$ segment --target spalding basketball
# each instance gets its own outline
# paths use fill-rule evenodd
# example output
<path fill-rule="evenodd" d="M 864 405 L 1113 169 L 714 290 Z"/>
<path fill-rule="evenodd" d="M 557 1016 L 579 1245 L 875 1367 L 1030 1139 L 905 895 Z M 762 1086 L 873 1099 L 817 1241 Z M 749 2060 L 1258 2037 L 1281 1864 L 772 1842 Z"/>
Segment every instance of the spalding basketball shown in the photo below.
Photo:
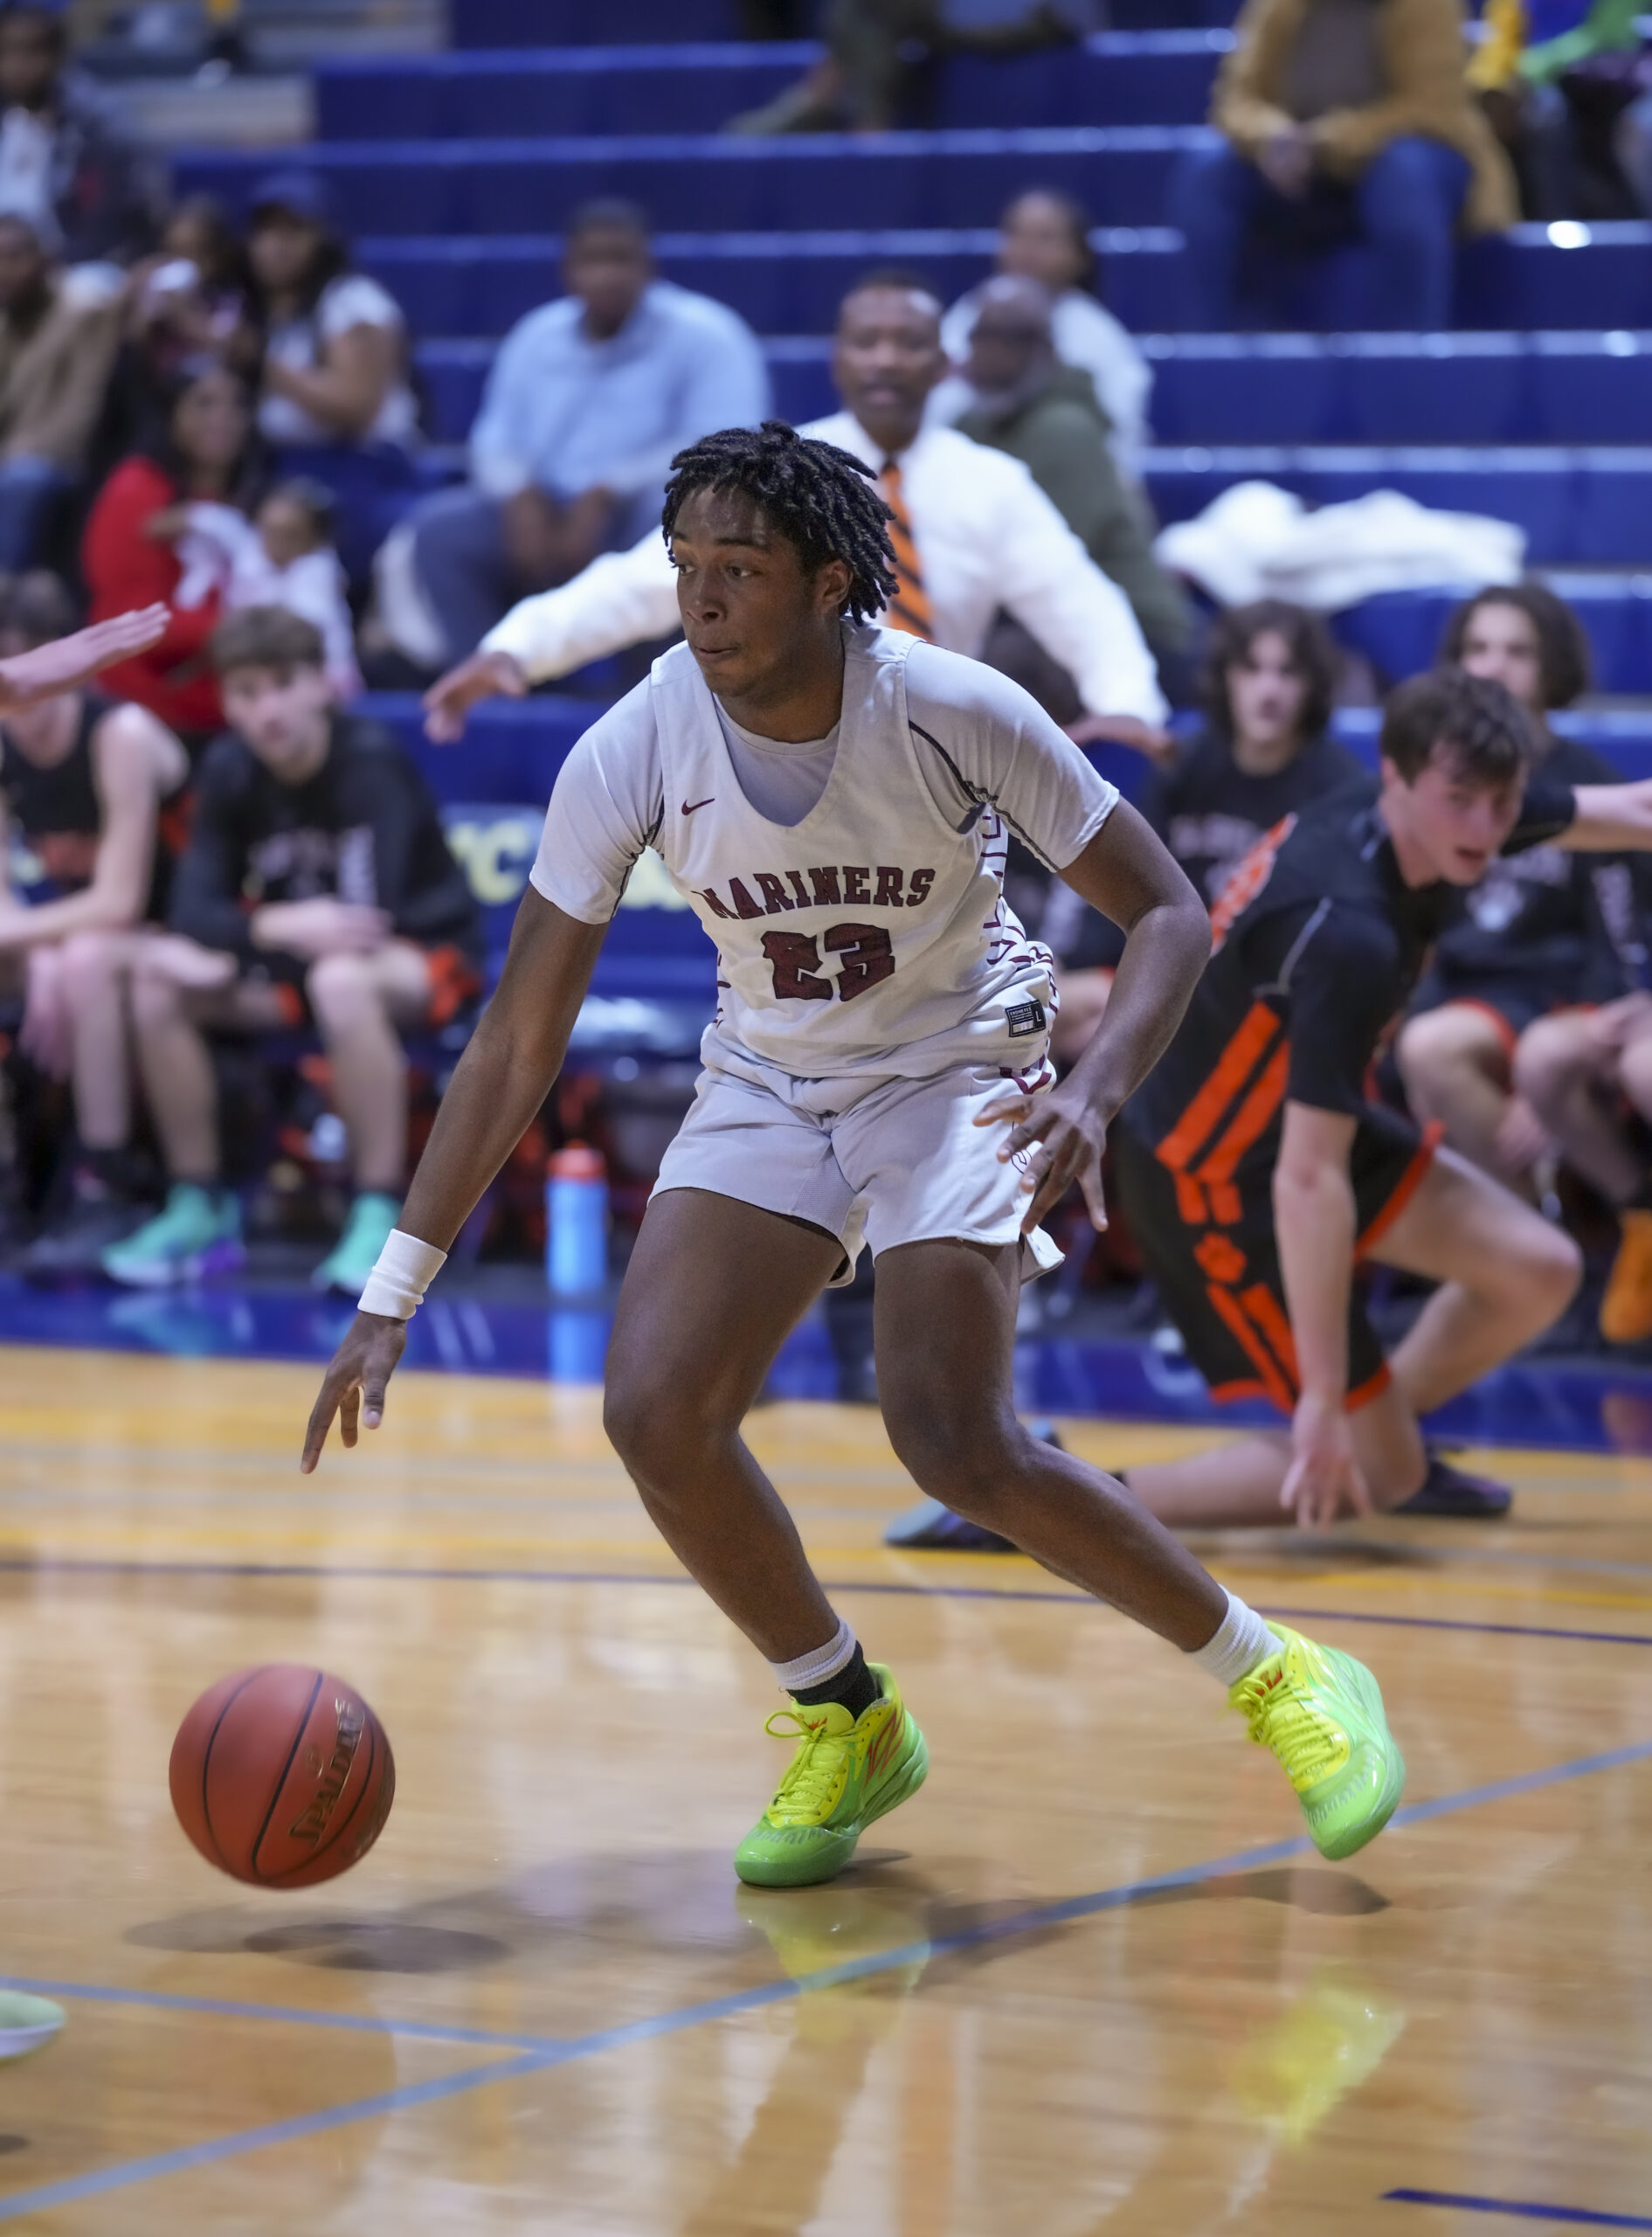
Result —
<path fill-rule="evenodd" d="M 193 1846 L 211 1862 L 238 1880 L 285 1890 L 315 1885 L 347 1871 L 368 1852 L 384 1827 L 394 1797 L 394 1762 L 383 1727 L 359 1693 L 339 1679 L 312 1666 L 277 1664 L 246 1670 L 220 1680 L 197 1700 L 179 1728 L 170 1758 L 169 1786 L 175 1812 Z"/>

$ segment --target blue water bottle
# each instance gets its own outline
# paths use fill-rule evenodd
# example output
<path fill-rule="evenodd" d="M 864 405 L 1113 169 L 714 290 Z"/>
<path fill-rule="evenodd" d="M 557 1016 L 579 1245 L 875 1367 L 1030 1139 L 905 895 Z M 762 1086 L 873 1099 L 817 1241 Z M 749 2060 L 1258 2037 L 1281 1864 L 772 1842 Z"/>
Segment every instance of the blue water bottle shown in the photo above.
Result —
<path fill-rule="evenodd" d="M 547 1236 L 546 1267 L 549 1287 L 558 1297 L 586 1295 L 602 1290 L 606 1284 L 609 1195 L 605 1162 L 599 1151 L 575 1142 L 551 1155 L 547 1165 L 546 1195 Z"/>

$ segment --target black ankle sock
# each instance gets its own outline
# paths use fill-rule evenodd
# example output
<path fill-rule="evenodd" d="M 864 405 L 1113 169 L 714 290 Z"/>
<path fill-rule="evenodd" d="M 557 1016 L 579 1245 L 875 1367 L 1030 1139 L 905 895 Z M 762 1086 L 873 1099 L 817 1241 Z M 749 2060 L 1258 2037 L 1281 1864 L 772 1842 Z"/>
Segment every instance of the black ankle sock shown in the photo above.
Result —
<path fill-rule="evenodd" d="M 849 1662 L 836 1674 L 815 1686 L 793 1692 L 791 1696 L 799 1705 L 811 1706 L 832 1701 L 842 1705 L 856 1721 L 881 1697 L 881 1685 L 869 1668 L 858 1642 Z"/>
<path fill-rule="evenodd" d="M 1620 1209 L 1623 1210 L 1652 1211 L 1652 1172 L 1649 1172 L 1642 1181 L 1641 1185 Z"/>

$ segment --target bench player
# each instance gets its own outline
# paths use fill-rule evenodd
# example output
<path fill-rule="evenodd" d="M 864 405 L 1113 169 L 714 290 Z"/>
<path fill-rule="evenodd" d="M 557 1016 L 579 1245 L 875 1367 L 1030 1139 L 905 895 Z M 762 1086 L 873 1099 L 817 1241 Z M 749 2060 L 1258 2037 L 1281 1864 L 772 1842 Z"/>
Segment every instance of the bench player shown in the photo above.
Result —
<path fill-rule="evenodd" d="M 1387 1822 L 1404 1780 L 1374 1679 L 1351 1659 L 1263 1624 L 1111 1479 L 1033 1437 L 1014 1416 L 1010 1367 L 1021 1265 L 1054 1257 L 1037 1220 L 1076 1177 L 1099 1215 L 1099 1156 L 1107 1124 L 1163 1049 L 1197 981 L 1210 945 L 1206 912 L 1163 846 L 1020 687 L 969 660 L 869 621 L 897 589 L 885 505 L 858 459 L 774 423 L 711 437 L 678 455 L 664 513 L 687 641 L 584 737 L 559 776 L 499 991 L 455 1073 L 405 1206 L 313 1410 L 301 1465 L 312 1469 L 336 1412 L 347 1445 L 379 1420 L 409 1315 L 461 1223 L 546 1097 L 631 865 L 652 844 L 717 945 L 722 994 L 694 1107 L 666 1158 L 625 1279 L 607 1368 L 606 1425 L 662 1536 L 791 1693 L 796 1756 L 734 1861 L 743 1880 L 786 1887 L 832 1879 L 866 1827 L 922 1783 L 928 1750 L 888 1670 L 867 1659 L 811 1571 L 792 1521 L 738 1434 L 784 1336 L 868 1242 L 877 1259 L 878 1389 L 895 1449 L 924 1490 L 1013 1535 L 1028 1552 L 1188 1653 L 1220 1683 L 1294 1780 L 1314 1839 L 1328 1855 L 1351 1853 Z M 1004 908 L 1000 876 L 1012 826 L 1129 934 L 1104 1024 L 1063 1084 L 1047 1091 L 1051 961 Z"/>

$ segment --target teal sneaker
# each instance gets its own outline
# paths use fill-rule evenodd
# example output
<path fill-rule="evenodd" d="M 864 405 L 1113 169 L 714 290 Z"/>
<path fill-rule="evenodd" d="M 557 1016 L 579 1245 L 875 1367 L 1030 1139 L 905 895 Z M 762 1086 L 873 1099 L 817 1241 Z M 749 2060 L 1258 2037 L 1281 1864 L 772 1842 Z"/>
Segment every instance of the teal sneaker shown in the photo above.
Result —
<path fill-rule="evenodd" d="M 238 1199 L 232 1191 L 181 1182 L 171 1187 L 163 1210 L 129 1236 L 104 1250 L 100 1259 L 105 1274 L 116 1282 L 131 1287 L 162 1287 L 191 1283 L 240 1269 L 246 1262 Z"/>
<path fill-rule="evenodd" d="M 383 1192 L 364 1192 L 355 1198 L 344 1228 L 335 1248 L 310 1276 L 315 1288 L 358 1299 L 391 1233 L 396 1227 L 402 1208 L 400 1201 Z"/>
<path fill-rule="evenodd" d="M 797 1751 L 770 1805 L 735 1853 L 736 1874 L 748 1885 L 783 1887 L 807 1887 L 832 1880 L 846 1866 L 865 1828 L 916 1791 L 928 1774 L 929 1756 L 924 1737 L 906 1710 L 892 1674 L 885 1666 L 868 1664 L 881 1688 L 881 1696 L 856 1721 L 840 1704 L 795 1705 L 771 1716 L 766 1728 L 773 1736 L 788 1737 L 787 1726 L 800 1736 Z"/>

